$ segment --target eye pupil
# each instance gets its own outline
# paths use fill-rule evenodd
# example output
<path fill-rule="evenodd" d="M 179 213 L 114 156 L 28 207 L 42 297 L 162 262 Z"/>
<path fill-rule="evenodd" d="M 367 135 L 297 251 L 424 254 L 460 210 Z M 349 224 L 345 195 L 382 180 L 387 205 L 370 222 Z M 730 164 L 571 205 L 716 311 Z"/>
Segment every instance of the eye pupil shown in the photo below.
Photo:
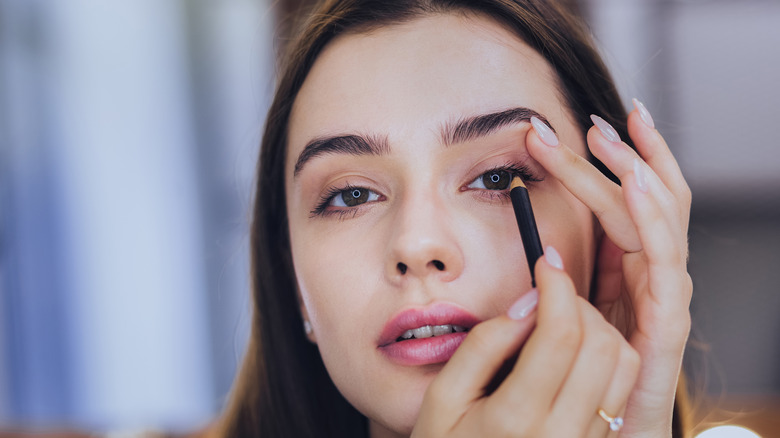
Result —
<path fill-rule="evenodd" d="M 495 171 L 484 174 L 482 179 L 486 189 L 493 190 L 503 190 L 509 187 L 511 177 L 507 171 L 499 170 L 500 171 Z"/>
<path fill-rule="evenodd" d="M 369 191 L 359 188 L 355 188 L 342 191 L 340 195 L 345 205 L 351 207 L 359 205 L 364 203 L 368 201 Z"/>

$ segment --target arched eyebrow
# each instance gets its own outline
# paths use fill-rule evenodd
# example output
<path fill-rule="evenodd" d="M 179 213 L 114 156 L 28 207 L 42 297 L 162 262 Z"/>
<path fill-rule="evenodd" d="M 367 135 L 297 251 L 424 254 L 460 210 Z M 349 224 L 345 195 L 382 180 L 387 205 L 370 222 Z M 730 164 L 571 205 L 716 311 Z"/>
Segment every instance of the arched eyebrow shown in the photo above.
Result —
<path fill-rule="evenodd" d="M 530 121 L 531 117 L 536 117 L 546 124 L 554 131 L 554 129 L 543 115 L 531 109 L 524 107 L 517 107 L 503 111 L 467 117 L 459 120 L 454 123 L 446 123 L 442 128 L 440 134 L 443 144 L 447 146 L 454 144 L 470 141 L 480 137 L 486 136 L 502 128 L 512 124 Z"/>
<path fill-rule="evenodd" d="M 530 121 L 531 117 L 535 116 L 555 131 L 546 118 L 541 114 L 531 109 L 523 107 L 517 107 L 508 110 L 466 117 L 451 123 L 445 123 L 440 129 L 440 141 L 445 146 L 466 142 L 488 135 L 511 124 Z M 381 156 L 390 153 L 390 148 L 387 137 L 369 135 L 347 134 L 341 135 L 315 138 L 307 143 L 296 162 L 293 174 L 296 178 L 307 162 L 318 156 L 328 154 L 371 155 Z"/>
<path fill-rule="evenodd" d="M 326 154 L 372 155 L 384 155 L 390 152 L 389 144 L 386 137 L 370 136 L 363 136 L 355 134 L 326 137 L 322 137 L 314 139 L 307 143 L 296 162 L 293 174 L 295 178 L 300 172 L 306 162 L 318 156 Z"/>

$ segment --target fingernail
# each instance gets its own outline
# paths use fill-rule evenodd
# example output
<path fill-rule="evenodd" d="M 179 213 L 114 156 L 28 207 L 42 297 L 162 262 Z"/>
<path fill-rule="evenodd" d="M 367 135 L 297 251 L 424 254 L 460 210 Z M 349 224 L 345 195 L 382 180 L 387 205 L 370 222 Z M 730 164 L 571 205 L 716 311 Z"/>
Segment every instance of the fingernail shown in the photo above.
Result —
<path fill-rule="evenodd" d="M 634 173 L 636 180 L 637 185 L 641 191 L 647 193 L 648 191 L 647 175 L 644 166 L 640 163 L 639 159 L 635 158 L 633 162 L 633 167 Z"/>
<path fill-rule="evenodd" d="M 554 147 L 558 145 L 559 141 L 557 137 L 550 127 L 533 115 L 530 120 L 530 121 L 534 129 L 540 138 L 547 146 Z"/>
<path fill-rule="evenodd" d="M 633 98 L 632 101 L 639 114 L 642 121 L 649 127 L 654 129 L 654 122 L 652 116 L 642 102 L 640 102 L 637 98 Z"/>
<path fill-rule="evenodd" d="M 619 142 L 621 141 L 620 137 L 617 132 L 610 124 L 600 117 L 596 115 L 591 115 L 590 117 L 592 121 L 597 127 L 601 133 L 608 141 L 613 142 Z"/>
<path fill-rule="evenodd" d="M 520 320 L 528 316 L 536 307 L 538 303 L 538 291 L 534 288 L 519 298 L 508 310 L 507 314 L 511 319 Z"/>
<path fill-rule="evenodd" d="M 551 246 L 547 246 L 545 249 L 544 254 L 546 261 L 551 265 L 559 269 L 563 270 L 563 263 L 562 259 L 560 255 L 555 248 Z"/>

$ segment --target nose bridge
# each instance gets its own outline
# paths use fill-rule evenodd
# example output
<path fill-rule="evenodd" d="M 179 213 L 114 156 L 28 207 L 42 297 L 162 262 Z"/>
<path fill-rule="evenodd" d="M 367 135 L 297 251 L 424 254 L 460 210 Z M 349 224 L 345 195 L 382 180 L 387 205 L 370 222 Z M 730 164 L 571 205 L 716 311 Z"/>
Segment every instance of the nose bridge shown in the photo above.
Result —
<path fill-rule="evenodd" d="M 398 206 L 392 225 L 393 229 L 387 266 L 389 275 L 398 279 L 409 277 L 424 277 L 433 276 L 443 281 L 451 281 L 459 276 L 463 267 L 463 257 L 452 222 L 448 204 L 434 181 L 420 189 L 407 190 Z"/>

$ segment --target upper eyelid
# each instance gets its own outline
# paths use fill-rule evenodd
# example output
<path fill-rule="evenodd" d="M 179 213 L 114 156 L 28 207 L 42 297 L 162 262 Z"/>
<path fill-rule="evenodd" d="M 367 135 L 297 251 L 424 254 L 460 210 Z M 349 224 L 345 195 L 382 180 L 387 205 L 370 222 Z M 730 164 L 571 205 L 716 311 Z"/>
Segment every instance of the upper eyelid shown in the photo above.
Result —
<path fill-rule="evenodd" d="M 511 174 L 514 169 L 517 173 L 521 173 L 525 182 L 540 182 L 545 180 L 544 176 L 539 174 L 535 169 L 523 161 L 508 160 L 502 164 L 497 165 L 481 171 L 472 178 L 469 179 L 469 183 L 490 172 L 501 170 L 509 171 Z"/>

